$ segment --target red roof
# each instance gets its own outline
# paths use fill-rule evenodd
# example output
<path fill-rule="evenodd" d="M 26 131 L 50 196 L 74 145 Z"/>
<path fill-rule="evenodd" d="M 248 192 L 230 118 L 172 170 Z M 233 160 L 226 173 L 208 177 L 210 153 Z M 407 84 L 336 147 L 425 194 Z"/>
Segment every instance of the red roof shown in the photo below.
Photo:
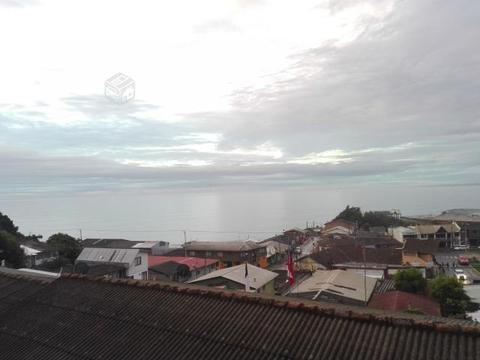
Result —
<path fill-rule="evenodd" d="M 425 296 L 399 291 L 390 291 L 382 294 L 374 294 L 368 306 L 375 309 L 399 311 L 414 310 L 419 310 L 425 314 L 437 316 L 441 316 L 441 312 L 440 305 L 433 300 Z"/>
<path fill-rule="evenodd" d="M 149 267 L 160 264 L 168 262 L 175 262 L 181 264 L 187 265 L 191 271 L 194 268 L 202 268 L 216 263 L 219 260 L 207 258 L 190 257 L 172 256 L 148 256 L 148 265 Z"/>

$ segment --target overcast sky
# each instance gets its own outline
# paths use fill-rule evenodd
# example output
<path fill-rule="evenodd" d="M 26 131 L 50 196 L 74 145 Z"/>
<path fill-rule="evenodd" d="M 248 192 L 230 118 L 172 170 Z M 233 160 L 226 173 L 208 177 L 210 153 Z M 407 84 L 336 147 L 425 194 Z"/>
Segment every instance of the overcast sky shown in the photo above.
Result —
<path fill-rule="evenodd" d="M 480 184 L 480 26 L 480 2 L 468 0 L 340 1 L 226 1 L 52 1 L 0 0 L 0 192 L 4 194 L 77 193 L 119 189 L 253 185 L 296 186 L 331 184 L 410 184 L 429 186 Z M 132 101 L 120 105 L 104 97 L 104 81 L 120 71 L 135 81 L 136 95 Z"/>

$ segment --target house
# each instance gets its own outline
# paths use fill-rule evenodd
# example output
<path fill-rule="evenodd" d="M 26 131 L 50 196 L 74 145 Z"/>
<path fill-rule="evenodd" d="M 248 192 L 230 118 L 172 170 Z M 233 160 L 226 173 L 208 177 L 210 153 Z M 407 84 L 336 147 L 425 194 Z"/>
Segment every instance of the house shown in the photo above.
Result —
<path fill-rule="evenodd" d="M 417 233 L 415 229 L 411 227 L 398 226 L 396 227 L 390 227 L 388 230 L 388 234 L 392 236 L 394 238 L 401 243 L 403 243 L 408 239 L 416 239 L 417 237 Z"/>
<path fill-rule="evenodd" d="M 456 222 L 461 228 L 460 236 L 462 244 L 469 244 L 474 247 L 480 246 L 480 209 L 450 209 L 443 212 L 439 215 L 427 218 L 432 222 L 437 223 L 449 223 Z"/>
<path fill-rule="evenodd" d="M 344 304 L 365 306 L 369 301 L 375 287 L 377 279 L 342 270 L 318 270 L 310 277 L 291 289 L 289 295 L 317 301 L 329 301 Z"/>
<path fill-rule="evenodd" d="M 386 310 L 406 312 L 411 312 L 435 316 L 441 316 L 441 308 L 439 303 L 425 296 L 396 290 L 382 293 L 383 294 L 374 294 L 368 305 L 369 307 L 377 309 Z"/>
<path fill-rule="evenodd" d="M 402 260 L 404 264 L 408 265 L 421 267 L 430 268 L 434 266 L 435 259 L 434 255 L 439 249 L 439 241 L 433 240 L 407 239 L 402 249 Z"/>
<path fill-rule="evenodd" d="M 9 360 L 40 359 L 90 360 L 94 359 L 115 360 L 138 359 L 301 359 L 369 360 L 392 359 L 426 360 L 449 359 L 464 360 L 477 358 L 480 351 L 480 326 L 476 323 L 443 318 L 401 313 L 293 298 L 270 297 L 260 294 L 201 288 L 182 284 L 123 279 L 104 279 L 88 278 L 78 274 L 65 275 L 53 281 L 41 281 L 17 275 L 13 276 L 0 274 L 0 358 Z"/>
<path fill-rule="evenodd" d="M 138 249 L 125 249 L 103 248 L 84 248 L 75 261 L 75 271 L 84 274 L 95 276 L 104 275 L 116 278 L 146 279 L 148 272 L 148 255 Z"/>
<path fill-rule="evenodd" d="M 193 241 L 185 244 L 184 248 L 173 251 L 166 254 L 168 256 L 186 256 L 204 258 L 211 258 L 219 260 L 220 266 L 229 267 L 242 264 L 246 261 L 251 264 L 264 268 L 268 266 L 266 244 L 259 243 L 252 241 L 220 241 L 216 242 L 212 241 Z"/>
<path fill-rule="evenodd" d="M 317 243 L 319 249 L 336 247 L 341 246 L 348 246 L 353 247 L 364 246 L 374 248 L 399 248 L 403 245 L 390 235 L 385 235 L 364 231 L 358 231 L 355 235 L 335 234 L 324 235 Z"/>
<path fill-rule="evenodd" d="M 326 268 L 330 268 L 336 264 L 356 262 L 357 263 L 364 263 L 381 264 L 393 266 L 400 266 L 403 264 L 402 257 L 402 249 L 392 248 L 384 248 L 366 247 L 364 248 L 360 245 L 355 246 L 350 245 L 336 246 L 323 249 L 310 255 L 310 258 L 314 260 L 317 264 L 324 266 Z"/>
<path fill-rule="evenodd" d="M 162 255 L 169 250 L 169 243 L 162 241 L 135 241 L 124 239 L 109 238 L 105 239 L 101 238 L 88 238 L 82 241 L 81 246 L 85 248 L 104 248 L 127 249 L 138 249 L 146 253 L 153 255 Z"/>
<path fill-rule="evenodd" d="M 354 233 L 356 229 L 356 227 L 355 223 L 339 218 L 338 218 L 326 223 L 325 222 L 322 233 L 325 235 L 332 234 L 337 234 L 350 235 Z"/>
<path fill-rule="evenodd" d="M 245 290 L 248 283 L 249 291 L 270 294 L 274 294 L 274 279 L 279 275 L 274 272 L 263 269 L 250 264 L 243 264 L 232 267 L 221 269 L 202 276 L 188 283 L 206 286 L 220 288 L 238 290 Z M 248 272 L 248 277 L 245 276 L 247 266 Z"/>
<path fill-rule="evenodd" d="M 452 248 L 461 245 L 460 227 L 457 223 L 454 222 L 446 224 L 425 224 L 413 226 L 412 229 L 416 231 L 417 239 L 429 241 L 438 242 L 438 246 L 441 248 Z"/>
<path fill-rule="evenodd" d="M 207 274 L 215 270 L 219 265 L 219 261 L 216 259 L 192 257 L 170 256 L 149 256 L 148 259 L 149 273 L 148 280 L 161 279 L 167 279 L 173 281 L 185 282 L 189 280 L 195 279 L 200 276 Z"/>
<path fill-rule="evenodd" d="M 258 243 L 266 245 L 266 256 L 269 266 L 276 264 L 285 260 L 286 255 L 290 247 L 284 243 L 275 240 L 268 239 Z"/>
<path fill-rule="evenodd" d="M 288 245 L 293 246 L 302 245 L 308 238 L 308 236 L 307 231 L 304 230 L 297 227 L 283 231 L 284 242 Z"/>
<path fill-rule="evenodd" d="M 56 261 L 58 258 L 58 251 L 50 246 L 44 242 L 38 241 L 20 241 L 20 248 L 23 250 L 25 258 L 25 263 L 26 267 L 31 268 L 37 267 L 41 266 L 46 263 Z"/>

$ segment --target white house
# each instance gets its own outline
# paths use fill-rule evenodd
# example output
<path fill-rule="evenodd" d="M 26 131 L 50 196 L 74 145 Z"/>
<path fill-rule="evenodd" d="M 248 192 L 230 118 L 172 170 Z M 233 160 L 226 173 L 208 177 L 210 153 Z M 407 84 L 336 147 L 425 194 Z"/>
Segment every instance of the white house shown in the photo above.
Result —
<path fill-rule="evenodd" d="M 75 262 L 75 271 L 91 275 L 105 275 L 113 277 L 123 277 L 137 279 L 146 279 L 148 272 L 148 254 L 138 249 L 93 248 L 84 248 L 78 257 Z"/>

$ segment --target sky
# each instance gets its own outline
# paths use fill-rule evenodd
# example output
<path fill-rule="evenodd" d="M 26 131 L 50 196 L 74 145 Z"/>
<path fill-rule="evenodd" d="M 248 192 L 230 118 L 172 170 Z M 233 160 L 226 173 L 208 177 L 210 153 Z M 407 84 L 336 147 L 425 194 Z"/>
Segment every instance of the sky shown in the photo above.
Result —
<path fill-rule="evenodd" d="M 311 186 L 365 186 L 478 187 L 480 183 L 480 53 L 477 49 L 480 42 L 480 2 L 464 0 L 300 1 L 269 0 L 169 1 L 120 1 L 0 0 L 0 197 L 43 196 L 75 196 L 108 192 L 155 191 L 160 189 L 243 188 L 307 188 Z M 120 72 L 134 80 L 135 98 L 121 104 L 105 96 L 105 81 Z"/>

